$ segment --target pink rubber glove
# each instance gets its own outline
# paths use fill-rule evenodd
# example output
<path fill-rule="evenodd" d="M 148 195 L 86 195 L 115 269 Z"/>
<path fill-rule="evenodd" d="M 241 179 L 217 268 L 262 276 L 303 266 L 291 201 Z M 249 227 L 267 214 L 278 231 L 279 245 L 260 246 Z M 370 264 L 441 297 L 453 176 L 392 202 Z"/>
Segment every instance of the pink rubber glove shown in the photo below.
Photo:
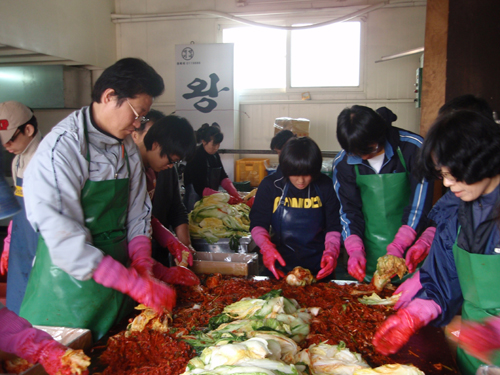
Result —
<path fill-rule="evenodd" d="M 412 301 L 407 307 L 399 310 L 396 314 L 392 315 L 386 319 L 379 328 L 376 333 L 373 340 L 373 344 L 376 350 L 384 355 L 394 354 L 405 344 L 414 333 L 434 319 L 442 312 L 441 307 L 435 302 L 431 300 L 417 299 Z"/>
<path fill-rule="evenodd" d="M 152 270 L 154 262 L 151 256 L 152 249 L 151 248 L 151 241 L 149 237 L 145 236 L 136 236 L 129 242 L 128 247 L 128 253 L 129 257 L 132 261 L 131 266 L 137 270 L 141 274 L 147 274 L 152 275 Z"/>
<path fill-rule="evenodd" d="M 11 236 L 12 224 L 12 220 L 11 220 L 8 226 L 7 235 L 4 240 L 4 244 L 1 258 L 0 259 L 0 273 L 1 275 L 5 275 L 8 271 L 8 266 L 10 247 Z"/>
<path fill-rule="evenodd" d="M 337 264 L 337 260 L 340 252 L 340 240 L 341 234 L 338 232 L 327 232 L 325 239 L 325 249 L 320 263 L 321 269 L 317 274 L 316 279 L 319 280 L 329 275 L 334 271 Z"/>
<path fill-rule="evenodd" d="M 413 273 L 415 270 L 417 265 L 425 259 L 429 252 L 435 235 L 436 229 L 435 227 L 428 227 L 422 234 L 412 247 L 407 251 L 406 258 L 406 264 L 408 268 L 409 273 Z"/>
<path fill-rule="evenodd" d="M 61 358 L 69 349 L 56 341 L 47 333 L 41 330 L 34 328 L 27 320 L 20 317 L 5 307 L 0 309 L 0 350 L 17 355 L 31 363 L 41 363 L 49 375 L 62 374 L 72 374 L 71 367 L 71 357 L 62 364 Z M 89 361 L 88 356 L 82 355 L 82 358 Z M 82 374 L 88 374 L 88 371 L 83 371 Z"/>
<path fill-rule="evenodd" d="M 232 204 L 240 203 L 243 201 L 238 192 L 229 178 L 226 178 L 221 181 L 221 185 L 228 193 L 228 194 L 232 196 L 236 201 L 229 203 Z"/>
<path fill-rule="evenodd" d="M 174 257 L 178 263 L 182 263 L 183 257 L 183 252 L 186 253 L 187 261 L 190 267 L 193 265 L 193 260 L 192 251 L 188 247 L 183 244 L 166 228 L 161 224 L 159 220 L 152 216 L 151 223 L 153 231 L 153 237 L 162 247 L 167 248 Z"/>
<path fill-rule="evenodd" d="M 260 246 L 260 251 L 263 257 L 263 262 L 264 266 L 272 272 L 274 276 L 278 279 L 285 276 L 283 271 L 275 269 L 275 263 L 276 259 L 284 268 L 287 265 L 277 250 L 274 244 L 271 242 L 269 232 L 261 227 L 254 227 L 251 232 L 252 237 L 259 248 Z"/>
<path fill-rule="evenodd" d="M 364 245 L 360 237 L 356 235 L 350 235 L 345 239 L 344 244 L 346 251 L 349 256 L 348 263 L 348 273 L 356 279 L 361 282 L 362 282 L 365 277 L 366 273 L 366 254 L 364 249 Z"/>
<path fill-rule="evenodd" d="M 500 317 L 490 317 L 483 322 L 482 324 L 478 322 L 462 321 L 460 329 L 460 334 L 457 340 L 457 344 L 464 350 L 471 355 L 484 362 L 490 365 L 493 365 L 494 358 L 498 356 L 498 351 L 500 351 Z"/>
<path fill-rule="evenodd" d="M 156 310 L 159 313 L 163 313 L 163 307 L 171 311 L 175 305 L 176 295 L 175 290 L 162 282 L 147 275 L 140 275 L 134 267 L 127 268 L 110 256 L 105 256 L 94 273 L 93 278 L 96 282 L 106 287 L 114 289 L 130 296 L 136 301 Z"/>
<path fill-rule="evenodd" d="M 411 278 L 409 278 L 400 285 L 393 294 L 394 295 L 401 293 L 401 295 L 398 300 L 394 307 L 395 310 L 406 307 L 410 303 L 413 298 L 422 287 L 420 281 L 420 275 L 418 270 Z"/>
<path fill-rule="evenodd" d="M 407 248 L 413 243 L 416 237 L 416 231 L 407 225 L 402 225 L 399 229 L 392 243 L 387 246 L 387 254 L 402 258 L 404 257 L 404 253 Z"/>
<path fill-rule="evenodd" d="M 166 283 L 180 285 L 185 285 L 190 286 L 199 285 L 200 281 L 196 274 L 192 271 L 187 268 L 178 266 L 176 267 L 166 267 L 156 261 L 153 267 L 153 271 L 154 277 Z"/>
<path fill-rule="evenodd" d="M 208 196 L 219 193 L 219 192 L 210 188 L 206 187 L 205 187 L 202 193 L 202 195 L 203 197 Z"/>

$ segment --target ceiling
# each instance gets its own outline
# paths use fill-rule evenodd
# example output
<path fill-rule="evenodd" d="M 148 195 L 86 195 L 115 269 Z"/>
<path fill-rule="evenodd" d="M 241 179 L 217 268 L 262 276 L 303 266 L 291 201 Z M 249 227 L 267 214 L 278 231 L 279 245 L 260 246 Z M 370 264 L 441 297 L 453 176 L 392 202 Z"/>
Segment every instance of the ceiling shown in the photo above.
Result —
<path fill-rule="evenodd" d="M 3 44 L 0 44 L 0 67 L 5 66 L 41 65 L 57 65 L 78 66 L 90 69 L 97 69 L 99 68 L 87 65 L 74 61 L 33 51 L 18 48 Z"/>

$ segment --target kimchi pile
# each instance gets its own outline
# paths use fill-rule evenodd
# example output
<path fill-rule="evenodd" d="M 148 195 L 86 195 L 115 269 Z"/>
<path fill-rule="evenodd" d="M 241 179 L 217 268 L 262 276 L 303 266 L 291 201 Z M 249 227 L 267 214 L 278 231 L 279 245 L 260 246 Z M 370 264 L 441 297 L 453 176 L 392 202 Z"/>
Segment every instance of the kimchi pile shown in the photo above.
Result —
<path fill-rule="evenodd" d="M 184 373 L 188 362 L 197 355 L 194 349 L 182 339 L 194 332 L 208 331 L 209 319 L 222 313 L 225 307 L 245 298 L 257 298 L 270 292 L 280 289 L 283 297 L 295 299 L 301 307 L 318 307 L 319 311 L 310 322 L 309 334 L 298 344 L 303 350 L 314 344 L 344 345 L 351 351 L 359 354 L 373 367 L 395 363 L 392 359 L 375 352 L 371 342 L 378 327 L 392 311 L 391 306 L 368 306 L 359 302 L 358 295 L 352 293 L 355 286 L 325 282 L 304 286 L 292 286 L 281 280 L 270 280 L 256 281 L 220 275 L 213 275 L 203 278 L 201 286 L 189 287 L 177 287 L 178 305 L 175 309 L 167 332 L 151 330 L 147 325 L 142 332 L 122 332 L 109 339 L 107 348 L 100 360 L 108 366 L 102 374 L 157 374 L 178 375 Z M 382 291 L 381 296 L 386 297 Z"/>

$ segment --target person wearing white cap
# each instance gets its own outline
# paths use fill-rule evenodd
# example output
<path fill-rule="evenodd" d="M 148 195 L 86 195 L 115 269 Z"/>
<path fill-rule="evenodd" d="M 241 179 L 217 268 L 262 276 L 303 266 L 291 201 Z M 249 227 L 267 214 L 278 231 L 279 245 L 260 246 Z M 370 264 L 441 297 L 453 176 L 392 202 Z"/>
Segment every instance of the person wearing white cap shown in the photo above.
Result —
<path fill-rule="evenodd" d="M 10 241 L 10 247 L 5 245 L 0 262 L 0 272 L 3 276 L 7 272 L 7 293 L 6 304 L 10 310 L 18 314 L 24 296 L 37 246 L 38 235 L 33 229 L 27 219 L 24 206 L 23 187 L 24 172 L 40 143 L 42 138 L 38 128 L 37 120 L 32 111 L 22 103 L 15 101 L 7 101 L 0 104 L 0 140 L 7 151 L 15 155 L 12 164 L 12 175 L 15 186 L 15 196 L 22 209 L 19 213 L 14 216 L 9 226 L 10 233 L 6 239 L 6 244 Z"/>

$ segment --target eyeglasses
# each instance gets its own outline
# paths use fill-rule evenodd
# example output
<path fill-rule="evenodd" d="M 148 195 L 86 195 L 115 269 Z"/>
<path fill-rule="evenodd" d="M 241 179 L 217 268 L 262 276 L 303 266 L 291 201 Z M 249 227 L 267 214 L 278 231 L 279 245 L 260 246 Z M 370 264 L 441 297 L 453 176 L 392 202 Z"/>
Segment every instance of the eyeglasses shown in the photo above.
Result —
<path fill-rule="evenodd" d="M 13 135 L 9 140 L 8 142 L 5 143 L 10 143 L 15 141 L 18 136 L 23 132 L 24 132 L 24 126 L 19 126 L 21 127 L 18 127 Z"/>
<path fill-rule="evenodd" d="M 172 161 L 172 160 L 168 154 L 167 153 L 168 162 L 169 160 L 169 165 L 171 165 L 178 166 L 182 161 L 182 159 L 176 161 Z"/>
<path fill-rule="evenodd" d="M 151 120 L 148 119 L 144 116 L 139 116 L 139 115 L 129 101 L 127 97 L 126 100 L 129 105 L 135 116 L 135 120 L 139 120 L 141 124 L 145 124 Z"/>
<path fill-rule="evenodd" d="M 377 146 L 373 149 L 374 150 L 370 152 L 369 155 L 373 155 L 377 153 L 378 153 L 379 149 L 380 151 L 380 147 L 379 145 L 375 145 Z"/>

